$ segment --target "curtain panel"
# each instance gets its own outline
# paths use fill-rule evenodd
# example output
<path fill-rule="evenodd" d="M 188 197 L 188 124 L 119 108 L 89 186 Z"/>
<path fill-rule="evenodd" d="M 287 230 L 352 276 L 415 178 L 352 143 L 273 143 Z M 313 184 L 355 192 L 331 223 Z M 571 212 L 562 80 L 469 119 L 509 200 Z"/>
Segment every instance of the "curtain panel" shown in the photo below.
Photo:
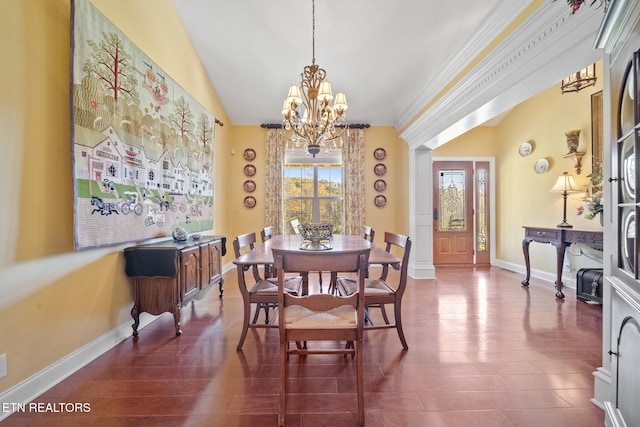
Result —
<path fill-rule="evenodd" d="M 365 221 L 365 212 L 364 152 L 364 129 L 350 129 L 343 138 L 343 190 L 345 218 L 344 234 L 360 235 Z M 274 234 L 283 234 L 283 178 L 284 156 L 287 144 L 282 129 L 267 130 L 266 153 L 266 168 L 265 191 L 266 198 L 265 203 L 265 224 L 274 226 Z"/>
<path fill-rule="evenodd" d="M 344 199 L 345 219 L 344 234 L 358 235 L 362 234 L 362 227 L 365 222 L 365 190 L 364 167 L 365 158 L 364 153 L 365 140 L 364 135 L 364 129 L 349 129 L 345 138 L 343 135 L 343 183 Z"/>
<path fill-rule="evenodd" d="M 286 140 L 281 129 L 272 129 L 267 131 L 266 152 L 265 202 L 265 225 L 274 227 L 274 234 L 284 234 L 283 225 L 283 175 L 284 155 L 286 148 Z"/>

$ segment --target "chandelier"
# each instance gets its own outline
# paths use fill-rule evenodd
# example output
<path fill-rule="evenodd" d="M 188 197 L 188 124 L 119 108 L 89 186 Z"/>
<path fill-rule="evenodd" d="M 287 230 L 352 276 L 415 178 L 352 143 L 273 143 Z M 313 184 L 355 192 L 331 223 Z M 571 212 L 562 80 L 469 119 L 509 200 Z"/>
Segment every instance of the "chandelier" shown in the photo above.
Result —
<path fill-rule="evenodd" d="M 314 157 L 323 149 L 326 153 L 338 147 L 338 140 L 348 128 L 348 123 L 345 113 L 348 107 L 345 93 L 339 92 L 334 99 L 330 82 L 326 80 L 326 71 L 315 63 L 315 0 L 312 0 L 312 64 L 304 67 L 299 85 L 294 84 L 290 86 L 288 95 L 283 104 L 282 114 L 284 119 L 282 127 L 285 132 L 285 136 L 296 148 L 305 147 L 308 153 Z"/>

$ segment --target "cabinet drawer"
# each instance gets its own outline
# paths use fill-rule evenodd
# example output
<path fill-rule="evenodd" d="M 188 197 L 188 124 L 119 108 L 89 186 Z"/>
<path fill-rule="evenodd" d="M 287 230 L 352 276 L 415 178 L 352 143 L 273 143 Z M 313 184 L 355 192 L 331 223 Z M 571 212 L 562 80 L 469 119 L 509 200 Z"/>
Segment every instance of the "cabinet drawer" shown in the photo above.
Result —
<path fill-rule="evenodd" d="M 562 237 L 562 230 L 558 230 L 542 228 L 526 228 L 525 236 L 530 237 L 535 239 L 554 240 L 560 240 Z"/>

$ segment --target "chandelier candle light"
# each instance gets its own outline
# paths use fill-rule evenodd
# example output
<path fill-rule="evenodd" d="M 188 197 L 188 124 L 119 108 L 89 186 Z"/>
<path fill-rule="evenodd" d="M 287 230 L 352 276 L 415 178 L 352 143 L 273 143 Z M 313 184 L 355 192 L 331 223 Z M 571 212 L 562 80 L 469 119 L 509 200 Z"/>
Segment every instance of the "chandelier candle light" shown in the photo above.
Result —
<path fill-rule="evenodd" d="M 564 206 L 563 209 L 563 221 L 556 226 L 559 228 L 572 228 L 573 226 L 567 222 L 566 216 L 567 200 L 568 193 L 574 193 L 580 191 L 572 176 L 567 173 L 568 172 L 563 172 L 563 175 L 558 178 L 554 186 L 550 190 L 550 192 L 555 192 L 562 193 Z"/>
<path fill-rule="evenodd" d="M 300 84 L 290 86 L 288 95 L 284 102 L 282 112 L 285 135 L 295 147 L 304 146 L 309 154 L 314 157 L 323 149 L 328 152 L 338 147 L 336 140 L 341 137 L 348 128 L 348 123 L 345 113 L 348 107 L 345 93 L 338 92 L 334 99 L 330 82 L 326 80 L 326 71 L 315 63 L 315 0 L 312 0 L 312 64 L 304 67 Z"/>

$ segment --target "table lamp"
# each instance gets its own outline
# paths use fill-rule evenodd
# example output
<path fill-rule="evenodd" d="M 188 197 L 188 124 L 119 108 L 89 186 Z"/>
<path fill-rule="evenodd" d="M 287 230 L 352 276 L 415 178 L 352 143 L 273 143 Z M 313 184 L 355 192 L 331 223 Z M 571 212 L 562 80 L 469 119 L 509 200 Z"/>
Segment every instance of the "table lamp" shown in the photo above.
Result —
<path fill-rule="evenodd" d="M 566 172 L 563 173 L 557 180 L 555 184 L 550 190 L 550 192 L 555 192 L 562 193 L 563 199 L 563 219 L 561 223 L 556 226 L 559 228 L 572 228 L 573 226 L 568 223 L 566 218 L 567 202 L 567 197 L 568 193 L 573 193 L 581 191 L 578 187 L 573 178 L 573 177 Z"/>

